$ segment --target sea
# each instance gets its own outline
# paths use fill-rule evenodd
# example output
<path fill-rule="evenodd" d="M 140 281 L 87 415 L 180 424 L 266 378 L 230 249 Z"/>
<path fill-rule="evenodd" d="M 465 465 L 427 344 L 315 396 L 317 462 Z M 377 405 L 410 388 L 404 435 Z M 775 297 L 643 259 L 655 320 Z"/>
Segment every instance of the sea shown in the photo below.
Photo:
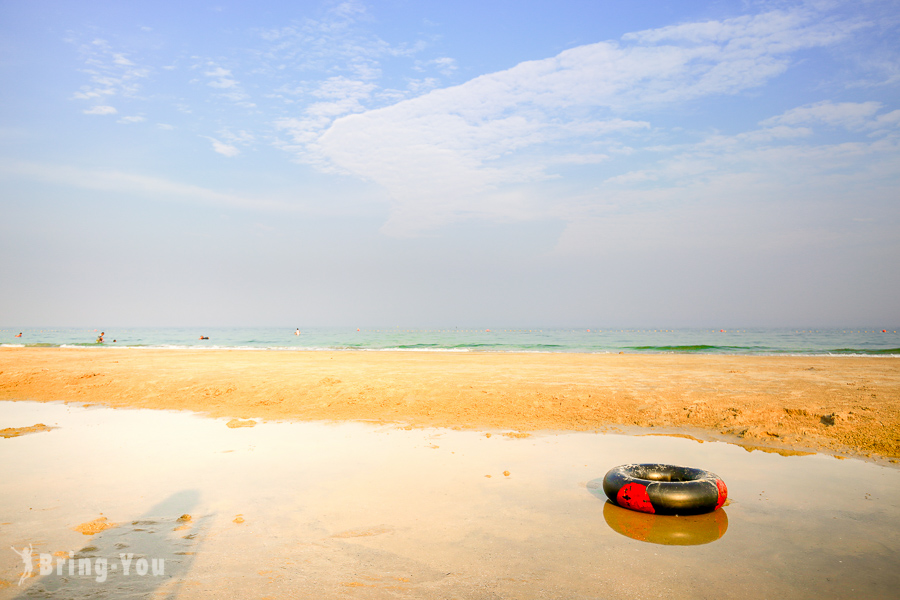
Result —
<path fill-rule="evenodd" d="M 809 329 L 775 328 L 720 329 L 710 328 L 555 328 L 551 327 L 509 328 L 466 327 L 424 328 L 395 326 L 391 327 L 131 327 L 0 327 L 0 347 L 94 348 L 100 351 L 111 348 L 148 349 L 239 349 L 277 351 L 352 351 L 607 353 L 760 355 L 883 355 L 900 357 L 900 327 L 890 327 Z M 103 343 L 96 341 L 102 331 Z"/>

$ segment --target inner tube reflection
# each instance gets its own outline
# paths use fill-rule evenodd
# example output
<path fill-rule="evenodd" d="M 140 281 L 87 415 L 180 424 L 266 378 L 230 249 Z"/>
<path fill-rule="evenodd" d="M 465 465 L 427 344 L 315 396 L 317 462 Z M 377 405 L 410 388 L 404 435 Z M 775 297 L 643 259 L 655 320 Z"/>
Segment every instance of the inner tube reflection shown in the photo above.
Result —
<path fill-rule="evenodd" d="M 721 538 L 727 530 L 728 520 L 725 510 L 721 508 L 710 513 L 687 516 L 672 516 L 648 514 L 625 509 L 607 501 L 603 510 L 604 517 L 609 527 L 618 533 L 639 541 L 663 545 L 699 545 L 711 543 Z"/>

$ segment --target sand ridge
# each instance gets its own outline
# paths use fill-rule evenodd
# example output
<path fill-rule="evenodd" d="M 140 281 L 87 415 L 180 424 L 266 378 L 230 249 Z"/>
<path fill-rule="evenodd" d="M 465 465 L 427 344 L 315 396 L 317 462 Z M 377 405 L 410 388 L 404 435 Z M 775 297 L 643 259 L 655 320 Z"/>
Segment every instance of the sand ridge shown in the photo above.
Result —
<path fill-rule="evenodd" d="M 34 425 L 23 427 L 9 427 L 0 429 L 0 437 L 6 438 L 17 437 L 28 434 L 49 431 L 56 428 L 45 425 L 42 423 L 38 423 Z"/>
<path fill-rule="evenodd" d="M 890 458 L 900 457 L 900 359 L 895 357 L 763 356 L 537 353 L 197 350 L 28 348 L 4 348 L 0 350 L 0 400 L 62 401 L 136 408 L 190 410 L 216 417 L 309 420 L 369 420 L 425 426 L 516 430 L 595 430 L 617 425 L 659 428 L 686 428 L 740 438 L 751 445 L 824 449 Z"/>

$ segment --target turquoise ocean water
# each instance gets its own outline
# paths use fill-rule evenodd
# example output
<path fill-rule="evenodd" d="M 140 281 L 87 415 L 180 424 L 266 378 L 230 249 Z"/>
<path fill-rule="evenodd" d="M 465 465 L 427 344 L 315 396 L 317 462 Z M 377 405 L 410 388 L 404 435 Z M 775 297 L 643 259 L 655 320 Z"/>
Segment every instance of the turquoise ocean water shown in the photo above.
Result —
<path fill-rule="evenodd" d="M 327 327 L 301 328 L 298 336 L 294 327 L 190 328 L 144 328 L 106 327 L 104 344 L 94 343 L 101 329 L 87 328 L 26 328 L 0 327 L 0 346 L 120 348 L 221 349 L 297 350 L 442 351 L 637 353 L 674 353 L 764 355 L 780 354 L 815 355 L 879 355 L 900 356 L 900 327 L 885 327 L 828 329 L 682 329 L 556 328 L 481 328 Z"/>

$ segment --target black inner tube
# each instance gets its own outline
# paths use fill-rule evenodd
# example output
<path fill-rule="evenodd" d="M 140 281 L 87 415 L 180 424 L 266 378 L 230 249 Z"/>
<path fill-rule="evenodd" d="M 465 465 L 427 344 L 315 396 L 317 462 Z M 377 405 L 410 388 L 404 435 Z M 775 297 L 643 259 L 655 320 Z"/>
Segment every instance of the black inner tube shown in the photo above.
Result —
<path fill-rule="evenodd" d="M 673 482 L 682 482 L 695 481 L 705 478 L 709 473 L 708 472 L 693 468 L 670 465 L 658 465 L 643 464 L 639 465 L 633 465 L 630 473 L 633 478 L 648 481 Z"/>
<path fill-rule="evenodd" d="M 610 470 L 604 478 L 603 489 L 609 499 L 617 505 L 636 511 L 657 514 L 674 514 L 685 515 L 711 512 L 721 507 L 727 498 L 727 488 L 722 480 L 714 474 L 704 470 L 673 465 L 657 464 L 633 464 L 620 466 Z"/>

